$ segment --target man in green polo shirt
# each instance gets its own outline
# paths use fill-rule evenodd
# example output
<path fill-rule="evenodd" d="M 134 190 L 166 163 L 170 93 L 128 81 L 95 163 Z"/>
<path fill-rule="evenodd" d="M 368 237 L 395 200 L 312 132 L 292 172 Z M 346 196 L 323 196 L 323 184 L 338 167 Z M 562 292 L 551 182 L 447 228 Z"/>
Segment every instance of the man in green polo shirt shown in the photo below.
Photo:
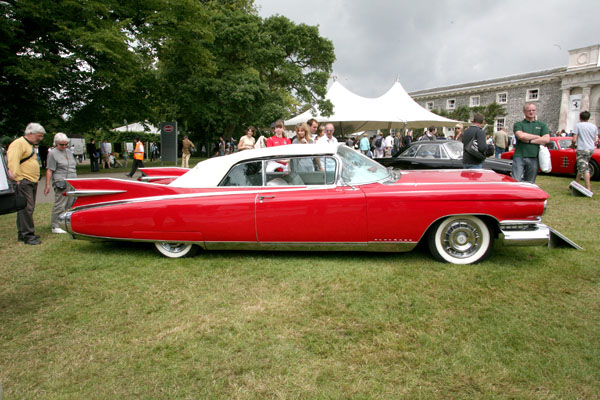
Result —
<path fill-rule="evenodd" d="M 539 167 L 538 158 L 539 146 L 544 145 L 549 142 L 549 131 L 546 124 L 536 120 L 536 113 L 537 109 L 535 103 L 526 103 L 523 109 L 525 119 L 514 124 L 514 132 L 517 140 L 513 157 L 512 171 L 513 177 L 518 181 L 522 181 L 534 183 L 536 178 Z"/>

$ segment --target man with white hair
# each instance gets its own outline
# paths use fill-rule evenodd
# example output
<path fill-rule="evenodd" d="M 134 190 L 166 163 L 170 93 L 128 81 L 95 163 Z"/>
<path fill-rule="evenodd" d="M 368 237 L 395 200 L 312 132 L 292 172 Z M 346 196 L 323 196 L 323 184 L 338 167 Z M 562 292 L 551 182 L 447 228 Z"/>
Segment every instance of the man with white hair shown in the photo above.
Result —
<path fill-rule="evenodd" d="M 24 197 L 26 201 L 26 207 L 17 213 L 18 240 L 30 245 L 36 245 L 40 244 L 39 236 L 35 235 L 35 230 L 33 216 L 36 199 L 37 187 L 40 176 L 40 168 L 35 151 L 34 146 L 41 142 L 45 133 L 45 129 L 39 123 L 29 123 L 26 128 L 23 136 L 16 139 L 10 144 L 7 153 L 7 157 L 9 173 L 9 178 L 16 182 L 16 191 L 17 195 Z"/>

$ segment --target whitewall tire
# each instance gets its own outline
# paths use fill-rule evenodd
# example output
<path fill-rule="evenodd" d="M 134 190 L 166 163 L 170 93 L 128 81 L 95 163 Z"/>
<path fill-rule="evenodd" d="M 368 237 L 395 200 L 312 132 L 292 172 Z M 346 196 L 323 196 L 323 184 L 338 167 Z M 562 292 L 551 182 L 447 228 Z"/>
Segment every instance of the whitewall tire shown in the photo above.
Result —
<path fill-rule="evenodd" d="M 154 244 L 158 252 L 163 255 L 170 258 L 178 258 L 195 255 L 196 251 L 196 246 L 191 243 L 183 243 L 161 242 L 155 242 Z"/>
<path fill-rule="evenodd" d="M 477 217 L 465 215 L 449 217 L 437 222 L 433 227 L 429 234 L 428 241 L 429 248 L 433 256 L 440 261 L 456 264 L 471 264 L 482 260 L 488 255 L 491 250 L 493 240 L 489 228 L 484 221 Z"/>

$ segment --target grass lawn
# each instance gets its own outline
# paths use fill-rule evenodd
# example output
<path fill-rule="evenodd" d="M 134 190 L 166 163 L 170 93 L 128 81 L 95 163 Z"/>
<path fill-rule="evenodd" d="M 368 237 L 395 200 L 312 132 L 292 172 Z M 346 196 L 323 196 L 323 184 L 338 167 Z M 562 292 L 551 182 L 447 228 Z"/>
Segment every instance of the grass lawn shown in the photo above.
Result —
<path fill-rule="evenodd" d="M 419 398 L 600 399 L 600 346 L 599 199 L 572 197 L 566 189 L 571 178 L 540 176 L 537 183 L 552 195 L 544 221 L 582 246 L 583 250 L 495 246 L 492 256 L 480 265 L 461 266 L 438 263 L 423 251 L 400 254 L 334 253 L 207 252 L 190 259 L 173 260 L 160 257 L 147 244 L 77 242 L 64 235 L 51 235 L 49 225 L 51 204 L 38 205 L 35 215 L 42 246 L 27 246 L 16 242 L 15 214 L 0 216 L 0 382 L 4 398 L 86 398 L 286 399 L 341 398 Z M 600 182 L 593 182 L 593 190 L 600 194 Z"/>

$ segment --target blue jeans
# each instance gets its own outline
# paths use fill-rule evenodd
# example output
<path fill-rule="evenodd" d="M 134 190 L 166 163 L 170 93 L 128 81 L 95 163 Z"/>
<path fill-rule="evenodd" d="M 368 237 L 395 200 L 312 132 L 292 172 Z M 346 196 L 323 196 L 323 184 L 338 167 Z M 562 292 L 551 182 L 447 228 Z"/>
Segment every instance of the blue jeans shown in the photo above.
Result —
<path fill-rule="evenodd" d="M 483 169 L 482 163 L 478 163 L 480 164 L 464 164 L 463 167 L 465 169 Z"/>
<path fill-rule="evenodd" d="M 513 159 L 512 170 L 513 178 L 520 182 L 529 182 L 534 183 L 538 172 L 539 166 L 538 157 L 515 157 Z"/>
<path fill-rule="evenodd" d="M 497 159 L 501 158 L 501 154 L 505 153 L 506 151 L 506 149 L 498 146 L 495 146 L 495 158 Z"/>

